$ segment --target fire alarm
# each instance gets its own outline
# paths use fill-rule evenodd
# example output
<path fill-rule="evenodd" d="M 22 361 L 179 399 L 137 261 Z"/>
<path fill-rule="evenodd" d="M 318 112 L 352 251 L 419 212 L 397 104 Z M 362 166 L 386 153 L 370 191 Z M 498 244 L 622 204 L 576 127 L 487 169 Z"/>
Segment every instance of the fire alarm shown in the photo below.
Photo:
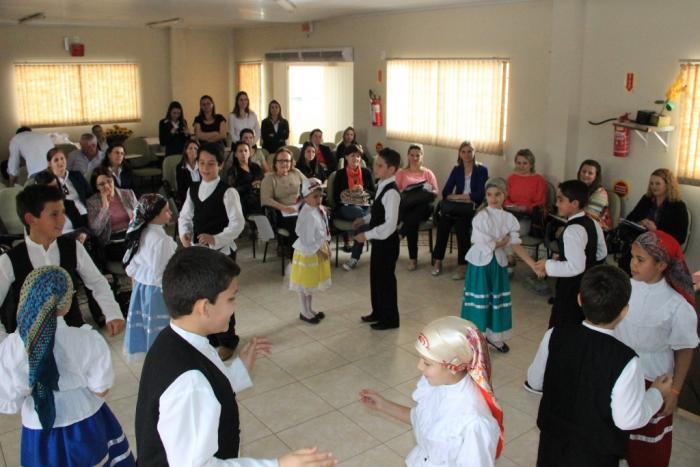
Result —
<path fill-rule="evenodd" d="M 70 53 L 72 57 L 83 57 L 85 52 L 85 48 L 84 44 L 80 43 L 71 43 L 70 46 Z"/>
<path fill-rule="evenodd" d="M 301 26 L 302 32 L 309 34 L 313 32 L 314 29 L 313 24 L 314 23 L 308 22 L 304 22 Z"/>

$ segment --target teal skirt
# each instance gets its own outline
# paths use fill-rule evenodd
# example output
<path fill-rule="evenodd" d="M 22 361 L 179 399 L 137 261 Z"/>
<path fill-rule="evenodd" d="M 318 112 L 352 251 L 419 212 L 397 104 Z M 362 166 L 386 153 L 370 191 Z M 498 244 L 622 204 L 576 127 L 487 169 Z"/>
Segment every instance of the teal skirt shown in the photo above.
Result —
<path fill-rule="evenodd" d="M 499 265 L 494 256 L 489 264 L 485 266 L 476 266 L 468 264 L 464 288 L 464 296 L 461 313 L 461 317 L 473 322 L 482 332 L 496 335 L 504 333 L 512 328 L 511 292 L 507 268 Z"/>

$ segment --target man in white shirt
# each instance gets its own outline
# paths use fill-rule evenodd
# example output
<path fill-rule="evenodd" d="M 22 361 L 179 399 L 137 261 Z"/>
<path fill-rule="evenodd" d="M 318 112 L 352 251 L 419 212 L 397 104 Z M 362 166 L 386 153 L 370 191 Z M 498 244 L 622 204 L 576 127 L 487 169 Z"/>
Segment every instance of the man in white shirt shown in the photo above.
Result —
<path fill-rule="evenodd" d="M 100 151 L 97 144 L 97 138 L 91 133 L 83 133 L 79 139 L 80 149 L 71 152 L 68 156 L 68 170 L 73 170 L 81 172 L 84 176 L 89 177 L 93 170 L 100 165 L 105 156 L 104 152 Z"/>
<path fill-rule="evenodd" d="M 8 166 L 9 182 L 10 186 L 14 186 L 19 176 L 20 162 L 20 157 L 25 160 L 28 175 L 31 176 L 38 172 L 47 168 L 47 152 L 55 146 L 49 135 L 31 131 L 30 127 L 21 127 L 16 131 L 16 135 L 10 140 Z"/>
<path fill-rule="evenodd" d="M 239 457 L 240 423 L 235 393 L 251 386 L 250 373 L 258 356 L 270 354 L 271 346 L 266 339 L 253 337 L 230 366 L 224 365 L 207 339 L 207 335 L 225 331 L 233 313 L 240 269 L 230 258 L 214 250 L 203 248 L 187 248 L 176 253 L 168 263 L 163 275 L 163 295 L 172 319 L 170 325 L 161 331 L 146 356 L 140 380 L 135 423 L 140 466 L 165 465 L 259 467 L 333 466 L 337 461 L 328 453 L 318 453 L 315 449 L 295 451 L 276 459 L 261 460 Z"/>

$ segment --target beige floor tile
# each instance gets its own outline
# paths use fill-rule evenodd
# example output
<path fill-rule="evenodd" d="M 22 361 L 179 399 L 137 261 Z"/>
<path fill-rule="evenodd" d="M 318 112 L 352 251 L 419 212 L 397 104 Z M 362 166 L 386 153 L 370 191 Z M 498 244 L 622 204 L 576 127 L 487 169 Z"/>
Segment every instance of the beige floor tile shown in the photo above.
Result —
<path fill-rule="evenodd" d="M 499 401 L 504 413 L 505 441 L 509 442 L 536 427 L 536 417 L 531 416 L 512 407 L 506 403 Z"/>
<path fill-rule="evenodd" d="M 502 455 L 506 457 L 516 464 L 523 467 L 536 465 L 539 437 L 539 431 L 535 428 L 534 428 L 509 442 L 507 442 L 503 450 Z"/>
<path fill-rule="evenodd" d="M 409 431 L 395 438 L 384 443 L 388 447 L 393 451 L 403 458 L 406 458 L 412 449 L 416 446 L 416 442 L 412 431 Z"/>
<path fill-rule="evenodd" d="M 130 444 L 135 445 L 135 419 L 137 396 L 132 396 L 113 401 L 109 401 L 107 404 L 110 409 L 118 420 L 128 438 L 129 438 Z"/>
<path fill-rule="evenodd" d="M 353 364 L 349 364 L 300 381 L 315 393 L 335 408 L 339 408 L 357 401 L 359 397 L 358 395 L 360 390 L 366 388 L 370 388 L 380 391 L 389 387 L 388 386 Z"/>
<path fill-rule="evenodd" d="M 394 347 L 379 354 L 356 361 L 354 364 L 383 382 L 390 386 L 394 386 L 420 375 L 420 371 L 417 368 L 418 360 L 415 356 L 400 348 Z"/>
<path fill-rule="evenodd" d="M 0 467 L 7 467 L 7 464 L 6 464 L 2 449 L 2 446 L 0 446 Z"/>
<path fill-rule="evenodd" d="M 340 462 L 349 459 L 379 444 L 379 442 L 338 411 L 334 411 L 278 433 L 278 437 L 293 449 L 311 446 L 318 446 L 321 451 L 329 450 Z"/>
<path fill-rule="evenodd" d="M 256 335 L 267 338 L 272 344 L 273 348 L 273 352 L 280 352 L 310 343 L 315 340 L 295 327 L 288 324 L 276 324 L 270 327 L 261 328 L 256 330 Z"/>
<path fill-rule="evenodd" d="M 687 467 L 700 465 L 700 451 L 697 437 L 692 444 L 688 444 L 685 442 L 675 440 L 676 436 L 674 435 L 672 450 L 672 455 L 670 465 L 674 467 Z M 674 434 L 675 432 L 675 426 L 674 428 Z"/>
<path fill-rule="evenodd" d="M 682 441 L 690 445 L 700 449 L 700 424 L 677 413 L 673 417 L 673 431 L 674 435 L 673 439 Z"/>
<path fill-rule="evenodd" d="M 363 325 L 357 316 L 354 321 L 340 313 L 332 310 L 324 311 L 325 317 L 319 324 L 315 325 L 305 323 L 300 320 L 296 320 L 295 327 L 314 339 L 319 340 L 340 334 L 344 332 L 354 330 L 362 327 Z M 313 308 L 318 312 L 320 309 Z"/>
<path fill-rule="evenodd" d="M 236 394 L 238 400 L 250 398 L 276 388 L 282 387 L 295 381 L 291 376 L 277 365 L 270 358 L 259 358 L 256 362 L 251 375 L 253 386 L 241 392 Z"/>
<path fill-rule="evenodd" d="M 241 445 L 244 445 L 266 437 L 273 433 L 248 410 L 239 404 L 240 429 L 241 431 Z"/>
<path fill-rule="evenodd" d="M 250 410 L 255 417 L 275 433 L 324 414 L 333 410 L 333 408 L 301 383 L 295 383 L 272 390 L 258 396 L 240 401 L 241 405 Z"/>
<path fill-rule="evenodd" d="M 115 380 L 114 384 L 106 396 L 105 400 L 109 402 L 138 394 L 138 390 L 139 382 L 127 366 L 122 371 L 115 371 Z"/>
<path fill-rule="evenodd" d="M 421 376 L 417 376 L 409 380 L 394 387 L 397 391 L 406 397 L 412 400 L 412 395 L 416 388 L 419 380 Z"/>
<path fill-rule="evenodd" d="M 502 403 L 506 403 L 510 406 L 534 418 L 537 417 L 541 396 L 526 391 L 523 387 L 523 382 L 519 380 L 514 380 L 512 382 L 502 385 L 495 389 L 495 393 L 498 401 Z"/>
<path fill-rule="evenodd" d="M 399 456 L 386 446 L 380 445 L 339 464 L 339 467 L 404 467 L 405 463 L 403 458 Z"/>
<path fill-rule="evenodd" d="M 340 355 L 347 360 L 354 361 L 377 354 L 394 346 L 386 337 L 390 331 L 375 331 L 365 324 L 362 328 L 346 332 L 327 338 L 319 340 L 322 344 Z"/>
<path fill-rule="evenodd" d="M 16 430 L 0 435 L 0 445 L 2 449 L 4 460 L 8 467 L 20 466 L 20 430 Z"/>
<path fill-rule="evenodd" d="M 241 446 L 241 457 L 246 457 L 258 459 L 273 459 L 278 458 L 284 454 L 288 453 L 290 450 L 276 435 L 271 435 Z"/>
<path fill-rule="evenodd" d="M 0 414 L 0 434 L 6 433 L 11 431 L 15 431 L 21 427 L 21 415 L 19 412 L 15 414 Z"/>
<path fill-rule="evenodd" d="M 498 460 L 497 458 L 496 465 L 498 467 L 521 467 L 513 461 L 503 455 L 502 454 Z"/>
<path fill-rule="evenodd" d="M 276 351 L 273 347 L 273 353 L 270 358 L 273 362 L 295 378 L 300 379 L 312 376 L 348 363 L 348 360 L 344 358 L 320 343 L 315 341 L 304 345 L 290 349 L 281 351 Z"/>
<path fill-rule="evenodd" d="M 388 441 L 398 436 L 403 433 L 411 430 L 411 426 L 385 414 L 371 410 L 366 407 L 361 402 L 357 401 L 340 409 L 341 412 L 352 420 L 359 426 L 379 441 L 384 442 Z M 415 405 L 414 401 L 394 389 L 388 389 L 380 392 L 383 397 L 393 402 L 410 407 Z"/>

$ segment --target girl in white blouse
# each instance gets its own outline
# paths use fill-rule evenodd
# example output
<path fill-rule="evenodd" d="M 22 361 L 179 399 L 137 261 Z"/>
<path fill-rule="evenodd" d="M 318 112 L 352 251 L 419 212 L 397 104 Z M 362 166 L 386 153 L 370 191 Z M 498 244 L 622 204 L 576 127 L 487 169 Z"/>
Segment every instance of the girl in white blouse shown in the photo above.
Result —
<path fill-rule="evenodd" d="M 423 374 L 412 397 L 418 405 L 412 409 L 389 401 L 372 390 L 364 388 L 360 393 L 360 399 L 370 410 L 377 410 L 412 425 L 417 444 L 405 459 L 408 467 L 427 467 L 438 466 L 461 467 L 493 467 L 503 447 L 503 412 L 496 401 L 491 384 L 491 367 L 486 340 L 473 323 L 454 316 L 447 316 L 434 321 L 427 325 L 418 337 L 415 346 L 420 355 L 418 368 Z"/>
<path fill-rule="evenodd" d="M 327 289 L 331 285 L 330 262 L 330 232 L 327 214 L 321 203 L 323 190 L 321 180 L 314 178 L 303 180 L 301 193 L 304 198 L 304 203 L 299 213 L 295 230 L 298 237 L 293 245 L 294 251 L 290 276 L 290 290 L 298 291 L 301 308 L 300 320 L 313 324 L 318 324 L 325 316 L 323 312 L 314 312 L 311 305 L 313 293 Z"/>
<path fill-rule="evenodd" d="M 693 350 L 699 343 L 697 331 L 697 315 L 694 308 L 695 300 L 691 277 L 680 246 L 675 238 L 663 231 L 658 230 L 647 232 L 637 237 L 631 248 L 632 257 L 630 265 L 632 276 L 632 289 L 628 313 L 615 330 L 615 336 L 638 354 L 648 387 L 658 376 L 669 374 L 674 377 L 670 396 L 664 400 L 664 405 L 645 427 L 631 432 L 627 452 L 627 462 L 630 467 L 649 465 L 664 467 L 669 465 L 672 440 L 672 417 L 682 388 L 693 358 Z"/>
<path fill-rule="evenodd" d="M 133 280 L 133 284 L 123 349 L 128 357 L 143 356 L 148 350 L 161 330 L 169 324 L 170 316 L 162 295 L 162 275 L 167 263 L 176 250 L 178 244 L 164 231 L 164 225 L 170 222 L 171 213 L 167 200 L 159 194 L 146 194 L 141 196 L 126 235 L 128 249 L 124 258 L 127 273 Z"/>
<path fill-rule="evenodd" d="M 0 345 L 0 413 L 13 414 L 21 411 L 22 425 L 20 464 L 26 467 L 57 465 L 65 466 L 108 465 L 122 467 L 136 465 L 121 426 L 103 399 L 115 380 L 109 348 L 103 337 L 88 326 L 77 328 L 67 326 L 63 318 L 70 306 L 74 291 L 70 275 L 59 266 L 43 266 L 31 271 L 22 286 L 17 317 L 18 324 L 17 331 L 9 335 Z"/>

